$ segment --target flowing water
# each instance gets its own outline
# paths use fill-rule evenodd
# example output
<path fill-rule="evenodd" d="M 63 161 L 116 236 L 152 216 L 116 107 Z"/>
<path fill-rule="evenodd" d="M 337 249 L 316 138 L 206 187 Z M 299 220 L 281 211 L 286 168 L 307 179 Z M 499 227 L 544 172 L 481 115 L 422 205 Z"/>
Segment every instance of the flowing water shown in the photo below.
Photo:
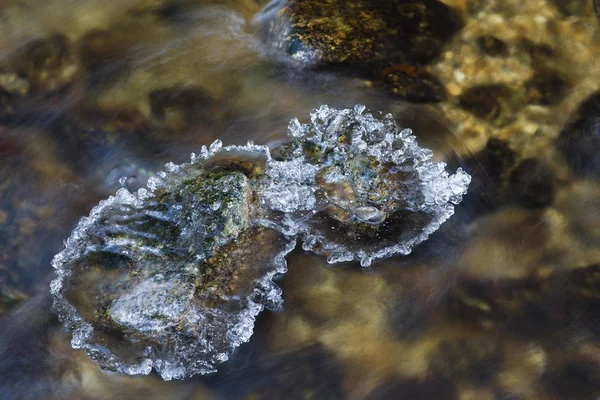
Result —
<path fill-rule="evenodd" d="M 0 399 L 568 399 L 600 399 L 600 129 L 599 19 L 592 0 L 505 0 L 444 0 L 461 21 L 456 30 L 440 28 L 454 24 L 434 13 L 430 26 L 400 27 L 411 56 L 388 62 L 362 62 L 360 67 L 304 65 L 305 59 L 280 52 L 278 29 L 265 35 L 265 24 L 285 11 L 285 1 L 243 0 L 4 0 L 0 6 Z M 278 311 L 265 311 L 258 317 L 252 338 L 212 374 L 165 382 L 157 375 L 129 376 L 100 369 L 83 351 L 71 349 L 71 333 L 61 325 L 52 309 L 49 282 L 54 278 L 51 261 L 81 217 L 119 188 L 138 189 L 167 162 L 181 163 L 217 138 L 225 144 L 243 144 L 250 141 L 273 148 L 285 142 L 288 123 L 294 116 L 306 123 L 310 111 L 324 104 L 347 109 L 359 104 L 392 113 L 400 128 L 411 128 L 420 145 L 432 149 L 435 161 L 446 161 L 454 172 L 459 165 L 473 177 L 467 196 L 440 230 L 406 256 L 399 255 L 362 268 L 359 263 L 328 264 L 326 258 L 306 253 L 300 246 L 288 256 L 288 273 L 277 281 L 283 290 L 284 306 Z M 410 20 L 422 8 L 438 10 L 437 1 L 390 0 L 380 4 L 409 4 L 402 15 Z M 309 13 L 308 20 L 327 26 L 348 22 Z M 351 1 L 331 0 L 323 3 L 352 10 Z M 440 47 L 432 57 L 426 51 Z"/>

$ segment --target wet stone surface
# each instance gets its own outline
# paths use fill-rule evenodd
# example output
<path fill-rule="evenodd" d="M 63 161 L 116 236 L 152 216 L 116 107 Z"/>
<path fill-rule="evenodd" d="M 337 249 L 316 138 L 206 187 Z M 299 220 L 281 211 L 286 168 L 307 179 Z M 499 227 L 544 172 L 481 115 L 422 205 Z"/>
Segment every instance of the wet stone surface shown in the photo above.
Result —
<path fill-rule="evenodd" d="M 383 2 L 360 1 L 349 3 L 337 0 L 324 1 L 292 1 L 285 3 L 274 0 L 257 18 L 257 22 L 267 24 L 267 41 L 273 47 L 287 54 L 298 63 L 311 66 L 322 66 L 340 64 L 362 64 L 380 60 L 424 63 L 438 56 L 445 42 L 451 38 L 463 25 L 458 13 L 437 0 L 415 1 Z"/>
<path fill-rule="evenodd" d="M 176 87 L 165 89 L 159 89 L 152 91 L 149 95 L 150 108 L 153 116 L 175 130 L 182 130 L 199 123 L 210 123 L 206 116 L 215 114 L 215 103 L 209 94 L 201 89 L 189 88 Z"/>
<path fill-rule="evenodd" d="M 568 80 L 563 74 L 557 71 L 541 69 L 534 74 L 532 78 L 525 83 L 526 96 L 530 104 L 545 105 L 555 105 L 560 103 L 568 94 L 572 87 L 571 83 Z"/>
<path fill-rule="evenodd" d="M 255 23 L 263 33 L 267 46 L 273 49 L 277 58 L 289 59 L 298 66 L 315 68 L 342 67 L 351 70 L 381 86 L 392 96 L 414 102 L 440 102 L 444 95 L 444 89 L 434 76 L 420 69 L 422 65 L 438 57 L 444 46 L 462 27 L 462 21 L 457 11 L 436 0 L 387 2 L 356 1 L 349 3 L 337 0 L 321 1 L 293 1 L 285 2 L 273 0 L 255 18 Z"/>
<path fill-rule="evenodd" d="M 437 347 L 433 353 L 429 368 L 431 373 L 438 376 L 453 380 L 471 380 L 475 383 L 481 385 L 489 384 L 493 379 L 500 367 L 503 352 L 498 343 L 483 336 L 479 338 L 460 339 L 455 341 L 442 341 Z"/>
<path fill-rule="evenodd" d="M 27 145 L 24 139 L 30 132 L 24 132 L 20 135 L 11 134 L 0 127 L 4 135 L 0 142 L 0 235 L 3 239 L 0 243 L 0 291 L 5 300 L 23 299 L 33 292 L 38 283 L 36 277 L 45 271 L 55 249 L 61 242 L 60 237 L 68 232 L 69 228 L 64 226 L 62 221 L 73 221 L 73 214 L 81 212 L 78 202 L 82 200 L 75 189 L 68 198 L 60 194 L 61 190 L 70 188 L 70 181 L 73 177 L 67 166 L 56 162 L 52 144 L 40 137 L 38 146 Z M 37 251 L 30 251 L 33 246 Z"/>
<path fill-rule="evenodd" d="M 132 68 L 131 63 L 134 62 L 135 49 L 135 45 L 131 38 L 131 33 L 125 32 L 117 27 L 112 27 L 112 29 L 95 29 L 88 32 L 80 39 L 77 47 L 78 53 L 82 67 L 86 75 L 86 83 L 91 90 L 100 85 L 105 85 L 122 77 L 127 73 L 132 72 Z"/>
<path fill-rule="evenodd" d="M 560 399 L 571 399 L 575 398 L 585 400 L 593 400 L 597 395 L 600 390 L 600 370 L 595 362 L 589 359 L 563 356 L 561 362 L 556 366 L 547 371 L 542 378 L 542 382 L 549 392 L 553 394 Z"/>
<path fill-rule="evenodd" d="M 0 316 L 8 312 L 20 303 L 27 299 L 27 295 L 5 284 L 0 284 Z"/>
<path fill-rule="evenodd" d="M 582 0 L 551 0 L 551 3 L 554 4 L 561 13 L 566 16 L 580 16 L 587 12 L 592 11 L 592 1 Z"/>

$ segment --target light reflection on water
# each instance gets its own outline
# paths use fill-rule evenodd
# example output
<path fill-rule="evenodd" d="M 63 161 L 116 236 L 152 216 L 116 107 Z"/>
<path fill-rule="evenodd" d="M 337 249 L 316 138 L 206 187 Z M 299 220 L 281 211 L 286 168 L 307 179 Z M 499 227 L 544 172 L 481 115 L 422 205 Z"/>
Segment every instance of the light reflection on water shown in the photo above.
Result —
<path fill-rule="evenodd" d="M 249 0 L 171 2 L 176 9 L 157 14 L 159 0 L 95 1 L 10 1 L 0 4 L 0 73 L 10 70 L 14 57 L 31 41 L 55 33 L 64 33 L 75 50 L 65 57 L 76 75 L 67 87 L 50 95 L 33 95 L 23 102 L 17 118 L 5 118 L 8 99 L 0 111 L 0 288 L 21 304 L 0 318 L 0 398 L 109 399 L 313 398 L 322 399 L 360 398 L 537 399 L 596 398 L 600 392 L 600 315 L 600 272 L 591 272 L 600 261 L 600 185 L 592 180 L 574 180 L 552 156 L 547 160 L 556 176 L 556 194 L 551 207 L 533 210 L 514 205 L 481 205 L 479 197 L 466 203 L 453 219 L 411 256 L 394 258 L 365 271 L 354 265 L 328 267 L 322 259 L 297 252 L 289 259 L 289 273 L 281 283 L 286 303 L 283 312 L 261 314 L 253 339 L 213 376 L 197 377 L 184 382 L 163 382 L 156 377 L 127 377 L 99 370 L 85 355 L 70 348 L 68 333 L 62 330 L 52 314 L 47 293 L 51 259 L 80 216 L 119 187 L 119 178 L 126 175 L 129 188 L 139 186 L 166 161 L 185 162 L 191 152 L 219 137 L 225 143 L 281 143 L 290 117 L 303 118 L 320 103 L 343 108 L 359 103 L 393 112 L 397 121 L 414 130 L 421 143 L 433 149 L 437 158 L 460 164 L 468 158 L 474 142 L 457 135 L 439 107 L 407 104 L 390 98 L 363 78 L 339 72 L 301 70 L 271 58 L 249 23 L 266 2 Z M 479 170 L 484 185 L 495 185 L 493 159 L 480 152 L 470 166 Z M 151 93 L 167 88 L 178 88 L 161 98 L 169 104 L 151 103 Z M 189 113 L 172 112 L 173 104 L 189 106 Z"/>

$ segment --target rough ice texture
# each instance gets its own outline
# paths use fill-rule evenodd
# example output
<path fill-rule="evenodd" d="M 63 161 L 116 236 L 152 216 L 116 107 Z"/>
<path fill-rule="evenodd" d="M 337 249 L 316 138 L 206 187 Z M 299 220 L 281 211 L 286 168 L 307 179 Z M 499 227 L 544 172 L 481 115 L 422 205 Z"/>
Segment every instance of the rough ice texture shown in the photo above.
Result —
<path fill-rule="evenodd" d="M 169 164 L 135 193 L 122 189 L 92 209 L 89 216 L 82 219 L 65 243 L 65 249 L 52 260 L 57 276 L 50 286 L 55 298 L 54 306 L 65 325 L 73 331 L 72 347 L 83 349 L 104 368 L 131 374 L 148 374 L 154 369 L 166 380 L 213 372 L 241 344 L 252 336 L 255 318 L 264 308 L 277 309 L 282 305 L 281 289 L 271 279 L 286 272 L 285 255 L 293 249 L 297 236 L 303 240 L 303 249 L 327 256 L 330 263 L 357 260 L 366 268 L 374 259 L 409 253 L 414 246 L 424 240 L 452 215 L 471 181 L 469 176 L 460 169 L 452 176 L 445 171 L 445 163 L 431 163 L 431 151 L 418 146 L 410 129 L 399 130 L 392 117 L 357 106 L 353 109 L 336 109 L 323 106 L 311 113 L 311 122 L 303 125 L 295 118 L 289 124 L 290 142 L 278 149 L 279 159 L 273 159 L 267 147 L 254 145 L 223 147 L 220 140 L 192 155 L 190 164 Z"/>
<path fill-rule="evenodd" d="M 408 254 L 414 246 L 423 241 L 454 213 L 454 205 L 460 202 L 470 183 L 470 176 L 460 169 L 452 176 L 446 172 L 444 163 L 432 163 L 432 151 L 418 146 L 411 129 L 399 129 L 391 115 L 367 110 L 361 104 L 352 109 L 337 109 L 323 106 L 312 112 L 310 124 L 302 124 L 295 118 L 289 123 L 288 133 L 293 142 L 283 150 L 285 161 L 268 163 L 267 173 L 274 182 L 265 194 L 264 203 L 276 211 L 287 212 L 282 221 L 282 232 L 299 234 L 304 238 L 303 249 L 326 255 L 330 263 L 359 260 L 363 266 L 369 266 L 373 260 L 397 254 Z M 284 206 L 277 203 L 285 200 Z"/>
<path fill-rule="evenodd" d="M 254 192 L 262 189 L 265 164 L 269 156 L 268 149 L 258 146 L 222 148 L 218 141 L 209 149 L 205 149 L 188 164 L 166 166 L 166 170 L 149 181 L 147 188 L 132 194 L 124 188 L 95 207 L 87 218 L 82 219 L 65 244 L 65 249 L 54 258 L 53 263 L 57 276 L 51 286 L 59 316 L 73 332 L 72 347 L 83 349 L 103 367 L 129 374 L 148 374 L 153 368 L 166 380 L 215 371 L 216 365 L 226 360 L 234 349 L 251 337 L 256 316 L 263 308 L 278 309 L 282 302 L 281 291 L 272 281 L 273 276 L 286 272 L 285 255 L 293 249 L 295 242 L 278 232 L 255 223 Z"/>

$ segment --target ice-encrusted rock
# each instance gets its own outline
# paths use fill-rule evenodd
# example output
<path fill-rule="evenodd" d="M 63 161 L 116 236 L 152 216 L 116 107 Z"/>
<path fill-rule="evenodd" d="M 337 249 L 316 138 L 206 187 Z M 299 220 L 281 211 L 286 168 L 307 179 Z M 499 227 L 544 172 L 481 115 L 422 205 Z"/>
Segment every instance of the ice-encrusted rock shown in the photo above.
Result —
<path fill-rule="evenodd" d="M 283 232 L 301 234 L 304 238 L 303 249 L 327 255 L 329 262 L 360 260 L 362 266 L 369 266 L 372 260 L 398 254 L 408 254 L 415 245 L 423 241 L 454 213 L 454 205 L 460 202 L 470 182 L 470 176 L 460 169 L 452 176 L 446 172 L 444 163 L 433 163 L 431 150 L 419 147 L 410 129 L 399 130 L 391 115 L 367 110 L 360 104 L 353 109 L 337 109 L 323 106 L 312 112 L 310 124 L 301 124 L 296 118 L 291 121 L 288 130 L 293 142 L 283 149 L 284 160 L 267 164 L 267 174 L 273 179 L 262 201 L 274 210 L 287 213 L 282 220 Z M 282 207 L 280 199 L 287 199 Z"/>
<path fill-rule="evenodd" d="M 167 166 L 167 170 L 149 181 L 148 188 L 131 194 L 124 188 L 94 208 L 88 217 L 82 219 L 66 243 L 65 249 L 53 259 L 57 275 L 51 286 L 59 316 L 73 332 L 72 346 L 83 349 L 104 368 L 131 374 L 148 374 L 153 368 L 166 380 L 215 371 L 215 366 L 226 360 L 233 350 L 251 337 L 256 315 L 265 308 L 276 309 L 282 304 L 281 291 L 272 281 L 273 276 L 286 272 L 285 256 L 294 246 L 294 242 L 278 232 L 255 223 L 258 204 L 253 199 L 264 184 L 264 169 L 270 156 L 266 147 L 254 146 L 221 148 L 219 141 L 188 164 Z"/>
<path fill-rule="evenodd" d="M 253 145 L 223 147 L 219 140 L 182 165 L 169 164 L 136 193 L 123 189 L 94 207 L 87 218 L 83 218 L 65 243 L 65 249 L 52 260 L 57 276 L 51 285 L 55 309 L 66 326 L 73 331 L 72 347 L 83 349 L 104 368 L 131 374 L 148 374 L 154 369 L 166 380 L 213 372 L 240 345 L 251 337 L 256 316 L 264 309 L 278 309 L 282 302 L 281 290 L 271 279 L 286 271 L 285 255 L 295 247 L 295 237 L 303 238 L 303 249 L 326 255 L 329 262 L 360 260 L 362 266 L 369 266 L 374 259 L 409 253 L 413 246 L 423 241 L 454 213 L 454 205 L 461 201 L 471 178 L 460 169 L 451 177 L 445 170 L 445 163 L 431 163 L 432 151 L 419 147 L 410 129 L 399 130 L 392 116 L 367 110 L 360 104 L 353 109 L 320 108 L 311 114 L 311 124 L 302 124 L 295 118 L 289 125 L 290 142 L 278 149 L 278 159 L 273 159 L 267 147 Z"/>

